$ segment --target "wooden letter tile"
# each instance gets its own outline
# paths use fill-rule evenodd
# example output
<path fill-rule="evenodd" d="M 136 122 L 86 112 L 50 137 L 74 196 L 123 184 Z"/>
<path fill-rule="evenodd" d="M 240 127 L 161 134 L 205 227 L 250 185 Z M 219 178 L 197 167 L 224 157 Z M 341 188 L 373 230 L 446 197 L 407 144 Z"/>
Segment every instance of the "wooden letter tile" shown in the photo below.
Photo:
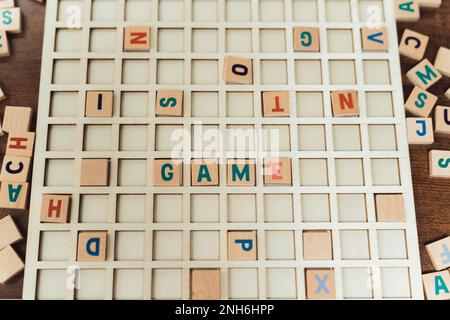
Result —
<path fill-rule="evenodd" d="M 450 135 L 450 107 L 438 106 L 436 107 L 435 116 L 435 132 L 438 134 Z"/>
<path fill-rule="evenodd" d="M 86 94 L 86 106 L 85 115 L 88 117 L 112 117 L 113 113 L 113 91 L 88 91 Z"/>
<path fill-rule="evenodd" d="M 2 130 L 7 133 L 12 132 L 25 132 L 29 131 L 31 121 L 32 109 L 28 107 L 6 106 L 3 121 Z"/>
<path fill-rule="evenodd" d="M 27 205 L 28 193 L 29 184 L 25 182 L 17 182 L 3 181 L 0 186 L 0 208 L 22 209 L 26 209 Z"/>
<path fill-rule="evenodd" d="M 450 88 L 446 90 L 448 91 L 445 92 L 445 96 L 448 97 L 446 98 L 450 100 Z"/>
<path fill-rule="evenodd" d="M 436 56 L 434 65 L 437 70 L 442 74 L 447 77 L 450 77 L 450 49 L 443 47 L 440 47 Z"/>
<path fill-rule="evenodd" d="M 292 176 L 291 169 L 291 162 L 290 158 L 284 157 L 278 158 L 264 158 L 264 185 L 291 185 L 292 181 L 291 174 Z"/>
<path fill-rule="evenodd" d="M 362 45 L 364 51 L 388 51 L 389 46 L 388 39 L 388 33 L 386 27 L 373 28 L 367 27 L 363 27 L 361 32 L 362 34 Z"/>
<path fill-rule="evenodd" d="M 228 231 L 228 260 L 257 260 L 257 246 L 256 231 Z"/>
<path fill-rule="evenodd" d="M 406 75 L 410 82 L 419 87 L 423 89 L 427 89 L 442 78 L 442 76 L 436 68 L 426 59 L 424 60 L 408 71 Z"/>
<path fill-rule="evenodd" d="M 426 118 L 431 112 L 437 100 L 437 96 L 434 95 L 416 86 L 412 91 L 405 103 L 406 110 L 416 116 Z"/>
<path fill-rule="evenodd" d="M 99 232 L 80 232 L 78 236 L 77 261 L 92 261 L 90 262 L 99 261 L 106 261 L 107 232 L 101 231 Z"/>
<path fill-rule="evenodd" d="M 441 6 L 442 0 L 418 0 L 419 2 L 419 7 L 422 8 L 437 8 Z"/>
<path fill-rule="evenodd" d="M 1 219 L 0 220 L 0 250 L 19 241 L 23 239 L 21 234 L 10 215 L 9 215 Z"/>
<path fill-rule="evenodd" d="M 320 52 L 320 41 L 319 28 L 311 27 L 294 27 L 293 34 L 294 47 L 294 51 L 299 52 Z"/>
<path fill-rule="evenodd" d="M 231 56 L 226 56 L 225 59 L 225 69 L 224 78 L 226 83 L 245 84 L 252 84 L 253 80 L 252 64 L 252 60 L 250 59 Z"/>
<path fill-rule="evenodd" d="M 42 196 L 42 200 L 40 218 L 40 222 L 68 223 L 69 212 L 70 206 L 70 195 L 62 195 L 44 194 Z"/>
<path fill-rule="evenodd" d="M 333 269 L 306 269 L 306 291 L 307 299 L 336 299 L 335 288 L 335 277 Z"/>
<path fill-rule="evenodd" d="M 444 271 L 425 274 L 422 275 L 423 282 L 425 294 L 427 300 L 450 300 L 450 274 L 448 270 L 444 270 Z"/>
<path fill-rule="evenodd" d="M 6 57 L 10 55 L 10 52 L 8 39 L 6 31 L 2 30 L 0 30 L 0 58 L 2 57 Z"/>
<path fill-rule="evenodd" d="M 271 92 L 263 92 L 262 96 L 263 110 L 263 115 L 266 117 L 289 117 L 289 91 L 273 91 Z"/>
<path fill-rule="evenodd" d="M 233 159 L 229 159 L 227 166 L 227 186 L 255 186 L 255 160 Z"/>
<path fill-rule="evenodd" d="M 425 247 L 429 255 L 434 267 L 437 271 L 445 269 L 450 267 L 450 236 L 445 238 L 427 245 Z"/>
<path fill-rule="evenodd" d="M 430 177 L 441 178 L 450 178 L 450 151 L 444 150 L 430 150 L 429 154 Z"/>
<path fill-rule="evenodd" d="M 155 114 L 158 116 L 176 116 L 181 117 L 183 114 L 183 90 L 175 90 L 158 90 L 157 95 L 155 109 Z"/>
<path fill-rule="evenodd" d="M 377 194 L 375 197 L 377 221 L 380 222 L 401 222 L 405 221 L 405 209 L 403 195 L 399 194 Z"/>
<path fill-rule="evenodd" d="M 191 299 L 196 300 L 219 300 L 221 296 L 220 275 L 220 269 L 191 269 Z"/>
<path fill-rule="evenodd" d="M 303 234 L 303 255 L 305 260 L 333 260 L 332 247 L 332 240 L 330 231 L 304 231 Z"/>
<path fill-rule="evenodd" d="M 333 116 L 337 117 L 342 116 L 359 116 L 359 105 L 358 96 L 356 91 L 336 91 L 331 93 Z"/>
<path fill-rule="evenodd" d="M 8 136 L 7 146 L 6 151 L 6 155 L 11 156 L 26 157 L 31 158 L 32 156 L 35 137 L 35 132 L 25 132 L 17 133 L 11 132 Z"/>
<path fill-rule="evenodd" d="M 10 8 L 14 8 L 15 6 L 14 0 L 0 0 L 0 8 L 3 9 Z"/>
<path fill-rule="evenodd" d="M 11 246 L 8 246 L 0 251 L 0 283 L 4 284 L 5 283 L 19 273 L 24 269 L 24 263 Z"/>
<path fill-rule="evenodd" d="M 154 186 L 182 186 L 182 165 L 181 160 L 174 161 L 167 159 L 155 159 L 153 169 L 154 167 Z"/>
<path fill-rule="evenodd" d="M 407 133 L 408 143 L 411 144 L 431 144 L 434 142 L 433 125 L 431 118 L 406 118 Z"/>
<path fill-rule="evenodd" d="M 81 169 L 80 186 L 107 186 L 109 182 L 109 159 L 81 159 Z"/>
<path fill-rule="evenodd" d="M 193 159 L 191 166 L 191 186 L 218 186 L 219 182 L 218 165 L 217 160 L 213 159 Z"/>
<path fill-rule="evenodd" d="M 9 8 L 5 9 L 0 9 L 0 29 L 8 32 L 15 33 L 21 33 L 21 15 L 20 8 Z"/>
<path fill-rule="evenodd" d="M 0 175 L 0 181 L 22 182 L 26 182 L 28 178 L 30 166 L 30 158 L 22 157 L 5 156 L 3 159 L 2 169 Z"/>
<path fill-rule="evenodd" d="M 419 61 L 423 59 L 428 43 L 429 37 L 420 33 L 407 29 L 405 29 L 400 42 L 399 49 L 400 54 L 404 56 L 408 57 L 414 60 Z"/>
<path fill-rule="evenodd" d="M 4 92 L 0 86 L 0 101 L 4 101 L 6 98 L 6 96 Z"/>
<path fill-rule="evenodd" d="M 401 21 L 410 22 L 417 21 L 420 19 L 420 15 L 419 6 L 418 0 L 394 0 L 394 3 L 395 17 L 397 21 Z"/>
<path fill-rule="evenodd" d="M 131 26 L 125 27 L 124 34 L 124 52 L 131 52 L 136 51 L 134 52 L 150 51 L 150 28 L 145 26 Z"/>

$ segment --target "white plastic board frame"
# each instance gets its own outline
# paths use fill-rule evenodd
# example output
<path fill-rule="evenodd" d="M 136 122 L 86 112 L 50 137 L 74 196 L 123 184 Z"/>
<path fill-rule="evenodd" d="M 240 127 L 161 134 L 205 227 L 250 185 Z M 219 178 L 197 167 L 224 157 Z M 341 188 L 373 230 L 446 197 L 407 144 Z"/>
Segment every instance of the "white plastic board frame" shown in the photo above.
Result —
<path fill-rule="evenodd" d="M 190 268 L 221 268 L 221 298 L 234 298 L 241 280 L 250 290 L 242 297 L 264 299 L 274 297 L 305 299 L 305 270 L 311 268 L 333 268 L 335 272 L 336 298 L 402 298 L 422 299 L 421 272 L 411 178 L 396 30 L 391 0 L 305 0 L 249 0 L 250 21 L 227 21 L 233 14 L 232 0 L 209 0 L 200 5 L 216 4 L 215 10 L 196 11 L 194 16 L 218 21 L 191 21 L 193 9 L 200 1 L 181 0 L 56 0 L 47 2 L 41 82 L 32 188 L 24 289 L 23 298 L 28 299 L 115 299 L 190 298 Z M 289 126 L 289 150 L 280 154 L 292 157 L 292 187 L 265 187 L 259 175 L 255 187 L 227 188 L 224 166 L 220 167 L 220 187 L 189 187 L 190 170 L 185 166 L 183 188 L 153 187 L 147 178 L 141 186 L 130 174 L 132 186 L 122 186 L 120 171 L 144 168 L 149 172 L 153 158 L 169 158 L 171 152 L 155 150 L 157 124 L 177 124 L 188 130 L 199 120 L 219 127 L 223 133 L 227 125 L 239 124 L 252 125 L 256 129 L 272 124 Z M 360 11 L 372 4 L 382 8 L 384 18 L 382 24 L 389 30 L 389 49 L 388 53 L 362 52 L 360 34 Z M 76 262 L 77 233 L 84 230 L 106 230 L 108 234 L 107 262 Z M 258 230 L 258 261 L 227 261 L 227 230 Z M 304 261 L 302 251 L 302 230 L 332 230 L 333 261 Z M 46 194 L 71 194 L 71 216 L 68 224 L 40 224 L 41 195 Z M 406 223 L 382 223 L 376 221 L 374 195 L 380 193 L 401 193 L 405 198 Z M 254 85 L 226 85 L 222 76 L 224 56 L 228 54 L 253 58 Z M 108 187 L 79 187 L 81 158 L 110 158 L 110 183 Z M 156 90 L 169 87 L 184 90 L 184 116 L 180 118 L 157 118 L 153 110 Z M 181 260 L 152 261 L 154 232 L 161 230 L 180 231 L 182 242 Z M 113 117 L 104 119 L 83 117 L 86 90 L 113 90 L 115 98 Z M 330 91 L 357 89 L 361 108 L 360 117 L 338 119 L 331 114 Z M 261 113 L 261 91 L 289 90 L 291 117 L 285 118 L 264 118 Z M 191 260 L 191 231 L 217 231 L 219 244 L 217 260 Z M 255 222 L 228 223 L 228 194 L 253 194 L 256 201 Z M 219 222 L 191 223 L 192 194 L 214 194 L 218 197 Z M 265 194 L 289 194 L 292 200 L 293 222 L 265 222 Z M 145 53 L 123 52 L 123 28 L 128 25 L 147 25 L 151 27 L 151 51 Z M 337 199 L 342 194 L 365 194 L 366 222 L 340 222 Z M 154 194 L 180 195 L 181 221 L 173 223 L 154 223 Z M 315 26 L 320 28 L 321 53 L 293 53 L 292 34 L 294 26 Z M 335 158 L 342 159 L 362 159 L 364 186 L 336 186 Z M 381 259 L 379 230 L 404 230 L 406 242 L 406 259 Z M 299 159 L 327 160 L 328 186 L 305 186 L 300 184 Z M 293 259 L 268 260 L 268 232 L 288 230 L 294 236 Z M 333 126 L 337 124 L 357 125 L 360 129 L 361 151 L 334 151 Z M 373 186 L 372 159 L 398 159 L 400 185 Z M 298 151 L 298 125 L 322 125 L 325 130 L 326 150 Z M 329 197 L 329 222 L 306 222 L 302 196 L 319 193 Z M 218 115 L 211 117 L 192 117 L 191 98 L 193 92 L 213 91 L 218 95 Z M 369 125 L 395 125 L 396 150 L 371 151 Z M 253 117 L 229 117 L 227 105 L 227 92 L 250 91 L 253 98 Z M 297 114 L 297 92 L 322 92 L 324 116 L 304 117 Z M 182 84 L 158 84 L 157 71 L 159 59 L 178 59 L 184 67 Z M 217 61 L 217 84 L 191 84 L 192 59 Z M 121 125 L 145 125 L 147 144 L 141 152 L 122 148 Z M 359 250 L 349 246 L 341 230 L 359 230 L 367 236 L 369 259 L 343 259 L 344 252 Z M 354 60 L 355 84 L 331 84 L 329 60 Z M 252 52 L 226 52 L 226 32 L 228 28 L 251 30 Z M 217 29 L 217 46 L 215 52 L 192 52 L 192 28 Z M 389 84 L 365 84 L 364 64 L 366 60 L 383 60 L 389 64 Z M 285 62 L 286 84 L 262 84 L 261 60 L 281 60 Z M 285 52 L 259 52 L 260 29 L 277 29 L 285 34 Z M 321 84 L 300 84 L 295 60 L 320 60 L 322 80 Z M 393 116 L 374 116 L 369 111 L 367 92 L 387 92 L 392 94 Z M 182 29 L 183 52 L 158 52 L 159 30 L 168 28 Z M 352 35 L 353 53 L 329 53 L 328 29 L 347 29 Z M 125 193 L 141 198 L 141 206 L 127 208 L 136 212 L 144 208 L 142 222 L 130 222 L 131 217 L 120 218 L 118 201 Z M 138 84 L 124 84 L 123 69 L 126 64 L 125 59 L 140 59 L 147 67 Z M 65 286 L 70 275 L 65 271 L 72 266 L 81 268 L 81 291 Z M 137 106 L 139 101 L 146 101 L 142 114 L 125 106 L 124 93 L 141 92 L 140 98 L 127 105 Z M 75 17 L 79 6 L 82 19 L 80 29 L 67 30 L 67 17 Z M 328 20 L 345 18 L 336 7 L 349 8 L 348 22 L 332 22 Z M 141 159 L 138 166 L 126 166 L 122 160 Z M 96 38 L 93 33 L 101 29 L 114 31 Z M 262 21 L 258 19 L 276 20 L 280 9 L 283 13 L 284 21 Z M 91 136 L 109 138 L 108 142 L 96 140 Z M 239 11 L 237 17 L 245 20 L 245 12 Z M 48 170 L 51 161 L 56 174 Z M 184 10 L 173 9 L 180 3 Z M 131 73 L 137 77 L 139 67 Z M 161 293 L 160 287 L 170 288 Z M 87 139 L 89 129 L 94 133 Z M 55 65 L 62 61 L 62 69 Z M 118 232 L 134 231 L 128 234 Z"/>

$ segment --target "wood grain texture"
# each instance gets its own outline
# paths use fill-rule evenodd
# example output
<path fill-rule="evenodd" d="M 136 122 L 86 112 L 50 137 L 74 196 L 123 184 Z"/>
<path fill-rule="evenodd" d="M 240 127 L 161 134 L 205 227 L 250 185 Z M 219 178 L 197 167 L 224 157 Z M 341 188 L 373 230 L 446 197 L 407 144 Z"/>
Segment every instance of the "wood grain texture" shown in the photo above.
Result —
<path fill-rule="evenodd" d="M 0 114 L 2 118 L 5 104 L 31 106 L 35 112 L 37 110 L 45 7 L 37 2 L 25 0 L 17 0 L 16 5 L 20 6 L 22 13 L 23 33 L 11 36 L 10 44 L 12 56 L 0 59 L 0 85 L 4 90 L 8 98 L 0 103 Z M 431 179 L 428 175 L 428 151 L 432 149 L 445 149 L 450 150 L 450 138 L 436 137 L 433 145 L 410 147 L 413 180 L 420 245 L 422 266 L 424 272 L 432 271 L 433 267 L 425 249 L 424 245 L 450 235 L 450 180 Z M 422 10 L 419 22 L 415 23 L 398 23 L 398 34 L 400 39 L 405 27 L 430 36 L 430 41 L 425 55 L 432 63 L 440 46 L 450 47 L 450 39 L 447 35 L 450 31 L 450 1 L 443 1 L 441 9 L 434 9 Z M 4 285 L 0 285 L 0 298 L 17 299 L 22 297 L 23 276 L 19 275 Z M 0 218 L 11 213 L 21 232 L 25 237 L 28 223 L 28 210 L 16 210 L 0 209 Z M 444 96 L 444 92 L 450 87 L 450 78 L 444 78 L 430 88 L 430 92 L 439 96 L 438 105 L 450 105 L 450 101 Z M 418 62 L 402 57 L 402 69 L 403 75 Z M 23 259 L 25 256 L 26 241 L 22 241 L 14 245 L 14 248 Z M 414 86 L 403 76 L 405 99 L 409 94 Z M 5 154 L 6 144 L 6 138 L 0 138 L 0 159 Z M 34 112 L 32 120 L 31 131 L 35 128 L 36 113 Z"/>

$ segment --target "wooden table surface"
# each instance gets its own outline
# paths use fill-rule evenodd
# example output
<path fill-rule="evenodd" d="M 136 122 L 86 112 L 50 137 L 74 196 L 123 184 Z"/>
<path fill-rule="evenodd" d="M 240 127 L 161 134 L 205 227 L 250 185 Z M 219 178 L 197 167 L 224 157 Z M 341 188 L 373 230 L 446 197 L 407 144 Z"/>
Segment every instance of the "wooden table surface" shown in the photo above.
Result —
<path fill-rule="evenodd" d="M 4 105 L 12 105 L 31 106 L 36 112 L 38 101 L 40 71 L 45 7 L 37 2 L 28 0 L 16 0 L 16 4 L 22 9 L 22 34 L 11 36 L 10 43 L 12 53 L 10 57 L 0 59 L 0 85 L 7 95 L 8 99 L 0 104 L 0 117 L 3 119 Z M 410 150 L 418 229 L 421 254 L 422 268 L 425 273 L 433 270 L 430 260 L 424 248 L 424 244 L 431 242 L 442 237 L 450 235 L 450 180 L 430 179 L 428 175 L 428 150 L 433 149 L 439 149 L 450 150 L 450 138 L 435 137 L 435 144 L 426 146 L 411 146 Z M 450 1 L 443 1 L 441 9 L 421 10 L 421 21 L 413 23 L 399 23 L 399 38 L 406 27 L 430 36 L 430 42 L 425 56 L 433 63 L 438 47 L 443 46 L 450 48 Z M 21 298 L 23 279 L 23 273 L 13 279 L 6 285 L 0 285 L 0 298 L 14 299 Z M 0 218 L 8 215 L 12 215 L 23 235 L 26 235 L 28 220 L 28 210 L 16 210 L 0 209 Z M 450 85 L 449 78 L 444 78 L 431 88 L 431 92 L 439 96 L 438 105 L 450 105 L 450 101 L 443 94 Z M 416 63 L 402 57 L 402 71 L 404 75 Z M 25 257 L 26 241 L 22 241 L 15 246 L 20 256 Z M 405 99 L 413 88 L 405 76 L 403 80 L 404 85 Z M 3 137 L 0 141 L 0 159 L 4 155 L 7 138 Z M 34 132 L 35 113 L 32 128 Z"/>

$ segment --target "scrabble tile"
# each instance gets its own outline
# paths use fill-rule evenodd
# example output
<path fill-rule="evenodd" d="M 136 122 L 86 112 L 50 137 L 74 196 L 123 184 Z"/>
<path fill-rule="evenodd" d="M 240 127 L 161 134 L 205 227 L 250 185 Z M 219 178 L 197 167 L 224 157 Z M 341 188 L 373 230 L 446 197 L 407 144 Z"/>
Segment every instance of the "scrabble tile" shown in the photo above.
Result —
<path fill-rule="evenodd" d="M 429 153 L 429 158 L 430 176 L 437 178 L 450 178 L 450 151 L 444 150 L 431 150 Z"/>
<path fill-rule="evenodd" d="M 332 247 L 332 240 L 330 231 L 303 231 L 303 254 L 304 260 L 333 260 Z"/>
<path fill-rule="evenodd" d="M 231 56 L 227 56 L 225 59 L 225 68 L 224 79 L 226 83 L 243 84 L 252 84 L 253 82 L 252 60 L 250 59 Z"/>
<path fill-rule="evenodd" d="M 424 60 L 408 71 L 406 75 L 410 82 L 419 87 L 423 89 L 427 89 L 442 78 L 442 76 L 428 60 L 424 58 Z"/>
<path fill-rule="evenodd" d="M 28 107 L 6 106 L 5 109 L 2 127 L 3 131 L 8 133 L 11 132 L 25 132 L 29 131 L 31 121 L 32 109 Z"/>
<path fill-rule="evenodd" d="M 256 231 L 228 231 L 228 260 L 257 260 L 257 246 Z"/>
<path fill-rule="evenodd" d="M 419 61 L 423 59 L 429 41 L 429 37 L 420 33 L 407 29 L 405 29 L 402 36 L 399 47 L 399 53 L 404 56 L 408 57 L 414 60 Z"/>
<path fill-rule="evenodd" d="M 0 251 L 0 283 L 4 284 L 5 283 L 19 273 L 24 270 L 24 263 L 11 246 L 8 246 Z"/>
<path fill-rule="evenodd" d="M 320 52 L 320 41 L 319 28 L 311 27 L 294 27 L 293 34 L 294 51 L 299 52 Z"/>
<path fill-rule="evenodd" d="M 422 277 L 424 288 L 425 296 L 427 300 L 450 300 L 450 274 L 448 270 L 443 271 L 425 274 L 422 275 Z"/>
<path fill-rule="evenodd" d="M 176 116 L 180 117 L 183 116 L 183 90 L 177 90 L 171 89 L 173 90 L 158 90 L 157 93 L 155 112 L 156 116 Z"/>
<path fill-rule="evenodd" d="M 145 26 L 129 26 L 125 27 L 124 34 L 124 52 L 135 52 L 150 51 L 150 28 Z"/>
<path fill-rule="evenodd" d="M 428 92 L 427 91 L 416 86 L 412 91 L 405 103 L 405 107 L 407 111 L 408 111 L 414 115 L 420 117 L 428 117 L 432 110 L 438 98 L 434 95 Z"/>
<path fill-rule="evenodd" d="M 420 15 L 419 6 L 418 0 L 394 0 L 394 3 L 395 17 L 397 21 L 401 21 L 410 22 L 417 21 L 420 19 Z"/>
<path fill-rule="evenodd" d="M 369 27 L 362 27 L 361 33 L 362 35 L 362 46 L 364 51 L 388 51 L 389 47 L 388 36 L 388 32 L 386 27 L 373 28 Z"/>
<path fill-rule="evenodd" d="M 359 116 L 359 105 L 358 96 L 356 91 L 336 91 L 331 93 L 333 116 L 337 117 L 340 116 Z"/>
<path fill-rule="evenodd" d="M 191 269 L 191 299 L 196 300 L 219 300 L 221 296 L 220 275 L 220 269 Z"/>
<path fill-rule="evenodd" d="M 11 156 L 25 157 L 32 158 L 35 136 L 35 132 L 21 132 L 19 133 L 11 132 L 8 136 L 6 151 L 6 155 Z"/>
<path fill-rule="evenodd" d="M 431 118 L 406 118 L 407 134 L 408 144 L 431 144 L 434 142 L 433 125 Z"/>
<path fill-rule="evenodd" d="M 438 51 L 435 59 L 434 66 L 441 74 L 447 77 L 450 77 L 450 49 L 444 47 L 440 47 Z"/>
<path fill-rule="evenodd" d="M 333 269 L 306 269 L 306 295 L 307 299 L 336 299 L 335 286 L 335 277 Z"/>
<path fill-rule="evenodd" d="M 40 217 L 40 222 L 59 223 L 66 223 L 68 222 L 70 206 L 70 195 L 42 194 L 42 199 Z"/>
<path fill-rule="evenodd" d="M 435 118 L 434 116 L 435 123 L 435 131 L 437 134 L 450 135 L 450 107 L 438 106 L 437 105 L 435 112 Z"/>
<path fill-rule="evenodd" d="M 109 182 L 109 159 L 81 159 L 81 169 L 80 186 L 107 186 Z"/>
<path fill-rule="evenodd" d="M 264 174 L 263 176 L 265 185 L 291 185 L 292 183 L 291 162 L 290 158 L 284 157 L 278 158 L 264 158 Z"/>
<path fill-rule="evenodd" d="M 86 117 L 112 117 L 113 113 L 113 96 L 114 96 L 112 91 L 88 91 L 86 94 L 86 106 L 85 113 Z"/>
<path fill-rule="evenodd" d="M 25 182 L 17 182 L 3 181 L 0 186 L 0 208 L 21 209 L 26 209 L 27 207 L 28 194 L 29 184 Z"/>
<path fill-rule="evenodd" d="M 434 267 L 437 271 L 445 269 L 450 267 L 450 236 L 447 237 L 429 244 L 425 246 Z"/>
<path fill-rule="evenodd" d="M 153 169 L 154 167 L 154 183 L 153 181 L 154 186 L 182 186 L 182 165 L 181 160 L 175 162 L 175 161 L 167 159 L 155 159 Z"/>
<path fill-rule="evenodd" d="M 10 8 L 14 8 L 15 6 L 14 0 L 0 0 L 0 7 L 1 9 Z"/>
<path fill-rule="evenodd" d="M 271 91 L 269 92 L 263 92 L 262 94 L 263 112 L 263 116 L 268 117 L 289 117 L 289 91 Z"/>
<path fill-rule="evenodd" d="M 4 9 L 0 9 L 0 29 L 8 32 L 15 33 L 21 33 L 21 15 L 20 8 L 8 8 Z"/>
<path fill-rule="evenodd" d="M 219 184 L 218 165 L 217 160 L 213 159 L 193 159 L 191 165 L 191 186 L 218 186 Z"/>
<path fill-rule="evenodd" d="M 450 87 L 449 89 L 447 89 L 446 93 L 445 91 L 445 95 L 450 101 Z"/>
<path fill-rule="evenodd" d="M 0 58 L 10 56 L 10 51 L 8 39 L 6 31 L 2 30 L 0 30 Z"/>
<path fill-rule="evenodd" d="M 0 86 L 0 101 L 4 101 L 6 98 L 6 96 L 4 92 Z"/>
<path fill-rule="evenodd" d="M 92 232 L 80 232 L 78 235 L 77 261 L 86 261 L 93 262 L 106 261 L 107 232 L 101 231 L 94 231 Z"/>
<path fill-rule="evenodd" d="M 11 216 L 9 215 L 0 220 L 0 250 L 19 241 L 23 239 L 21 234 L 13 220 Z"/>
<path fill-rule="evenodd" d="M 375 197 L 377 221 L 380 222 L 401 222 L 405 221 L 405 211 L 404 200 L 403 195 L 399 194 L 377 194 Z"/>
<path fill-rule="evenodd" d="M 437 8 L 441 6 L 442 0 L 418 0 L 419 2 L 419 7 L 422 8 Z"/>
<path fill-rule="evenodd" d="M 255 161 L 246 159 L 229 159 L 227 165 L 227 186 L 254 186 L 256 178 L 255 165 Z"/>
<path fill-rule="evenodd" d="M 26 182 L 28 178 L 30 167 L 30 158 L 23 157 L 5 156 L 3 159 L 2 169 L 0 175 L 0 181 L 22 182 Z"/>

